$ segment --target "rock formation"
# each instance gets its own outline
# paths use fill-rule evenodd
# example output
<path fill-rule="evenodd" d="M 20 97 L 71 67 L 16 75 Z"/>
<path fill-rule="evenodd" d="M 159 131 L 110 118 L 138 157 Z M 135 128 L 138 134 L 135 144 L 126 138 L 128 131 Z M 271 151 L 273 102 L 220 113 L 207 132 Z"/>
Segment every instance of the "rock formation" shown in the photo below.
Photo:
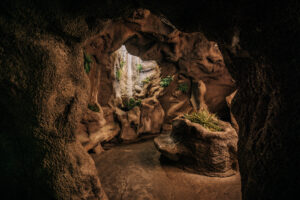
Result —
<path fill-rule="evenodd" d="M 223 131 L 211 131 L 207 129 L 200 124 L 191 122 L 183 117 L 179 117 L 173 120 L 171 134 L 164 134 L 154 139 L 154 141 L 157 148 L 164 156 L 171 160 L 175 161 L 177 165 L 190 171 L 210 176 L 224 177 L 234 175 L 237 171 L 238 164 L 237 163 L 237 143 L 238 137 L 236 132 L 229 123 L 219 121 Z"/>
<path fill-rule="evenodd" d="M 81 1 L 39 1 L 1 0 L 0 5 L 0 91 L 1 128 L 0 151 L 1 160 L 0 169 L 2 196 L 8 199 L 71 199 L 105 199 L 98 196 L 104 196 L 93 162 L 80 144 L 75 141 L 75 130 L 87 109 L 90 98 L 90 83 L 84 71 L 84 53 L 81 48 L 97 37 L 105 38 L 106 43 L 94 41 L 95 53 L 102 59 L 107 51 L 113 51 L 125 42 L 127 47 L 136 40 L 144 38 L 140 46 L 150 46 L 153 52 L 157 52 L 155 60 L 166 54 L 173 64 L 163 65 L 171 73 L 173 69 L 169 65 L 177 66 L 178 50 L 180 46 L 178 33 L 187 32 L 203 32 L 209 39 L 217 42 L 222 53 L 227 67 L 236 82 L 238 91 L 231 105 L 231 109 L 239 125 L 238 155 L 242 184 L 243 200 L 285 199 L 289 196 L 297 196 L 299 178 L 296 173 L 299 168 L 298 156 L 299 148 L 298 122 L 299 110 L 299 58 L 294 54 L 300 51 L 298 41 L 300 31 L 298 18 L 299 4 L 297 0 L 284 2 L 276 1 L 268 5 L 263 1 L 250 0 L 230 2 L 212 0 L 208 1 L 199 0 L 196 5 L 191 1 L 131 1 L 92 1 L 88 3 Z M 156 24 L 151 14 L 146 13 L 148 23 L 156 26 L 139 24 L 143 15 L 136 13 L 131 26 L 148 33 L 156 27 L 162 31 L 153 35 L 137 33 L 121 25 L 115 27 L 115 35 L 102 34 L 108 23 L 103 23 L 104 19 L 114 19 L 127 18 L 136 7 L 148 8 L 154 13 L 165 15 L 172 23 L 167 22 L 164 17 L 159 17 L 166 25 Z M 109 80 L 110 73 L 103 73 L 105 60 L 97 59 L 101 70 L 100 79 Z M 151 46 L 152 38 L 157 38 L 161 41 L 170 41 L 176 48 L 170 48 L 161 42 Z M 131 48 L 142 56 L 151 56 L 143 53 L 143 48 Z M 112 37 L 119 44 L 110 48 Z M 98 94 L 100 104 L 104 98 L 105 94 Z M 105 119 L 111 119 L 111 115 L 107 115 L 103 106 Z M 218 86 L 223 86 L 223 81 L 217 78 Z M 173 23 L 180 31 L 174 32 Z M 102 48 L 96 52 L 97 46 Z M 162 75 L 167 75 L 163 69 Z M 165 36 L 170 33 L 170 37 Z"/>
<path fill-rule="evenodd" d="M 198 173 L 210 176 L 224 177 L 234 175 L 237 171 L 238 166 L 237 157 L 237 146 L 238 136 L 236 131 L 229 123 L 221 121 L 211 114 L 209 113 L 207 105 L 204 98 L 207 90 L 205 83 L 201 80 L 199 80 L 196 94 L 199 94 L 197 96 L 193 95 L 192 98 L 193 105 L 195 112 L 189 116 L 190 115 L 179 116 L 172 120 L 172 132 L 168 134 L 164 134 L 154 139 L 154 142 L 157 148 L 162 154 L 164 156 L 171 160 L 175 161 L 177 165 L 185 169 Z M 233 97 L 234 93 L 230 96 Z"/>
<path fill-rule="evenodd" d="M 203 97 L 207 104 L 208 109 L 212 112 L 218 113 L 223 118 L 230 120 L 229 113 L 225 98 L 233 91 L 235 87 L 234 83 L 225 66 L 223 57 L 216 43 L 208 41 L 202 33 L 185 33 L 178 30 L 167 20 L 159 17 L 151 13 L 145 9 L 138 9 L 129 17 L 114 21 L 108 21 L 99 34 L 87 41 L 84 50 L 91 58 L 91 70 L 89 73 L 92 87 L 91 94 L 91 99 L 98 97 L 97 101 L 101 107 L 107 107 L 116 112 L 117 118 L 121 125 L 121 131 L 120 136 L 121 140 L 134 140 L 143 133 L 157 133 L 170 131 L 172 120 L 181 114 L 196 111 L 193 103 L 199 104 L 199 102 L 192 102 L 198 94 L 196 91 L 200 80 L 206 85 L 207 91 Z M 112 99 L 117 98 L 127 99 L 132 98 L 139 98 L 142 103 L 140 109 L 141 115 L 135 116 L 136 119 L 134 123 L 128 116 L 133 116 L 132 113 L 126 113 L 117 108 L 119 105 L 112 103 L 108 104 L 107 95 Z M 159 71 L 145 82 L 144 86 L 137 84 L 139 75 L 135 65 L 144 64 L 150 60 L 155 60 L 162 70 L 161 77 Z M 168 77 L 172 77 L 172 81 L 162 87 L 159 82 Z M 103 71 L 107 71 L 110 78 L 109 82 L 107 78 L 101 78 Z M 136 57 L 127 54 L 126 49 L 132 54 L 140 57 L 143 61 Z M 122 129 L 130 125 L 135 128 Z M 98 93 L 107 93 L 106 97 Z M 111 119 L 114 112 L 110 112 Z M 109 87 L 110 91 L 105 89 Z"/>
<path fill-rule="evenodd" d="M 138 106 L 133 108 L 127 112 L 120 110 L 122 109 L 116 108 L 116 112 L 119 122 L 120 120 L 121 125 L 121 129 L 120 138 L 125 141 L 134 140 L 138 137 L 138 132 L 137 132 L 140 122 L 140 118 L 141 112 Z"/>
<path fill-rule="evenodd" d="M 160 103 L 155 96 L 151 97 L 150 97 L 143 100 L 141 106 L 141 120 L 140 125 L 138 131 L 140 134 L 145 133 L 155 134 L 160 133 L 164 120 L 164 116 L 165 114 L 163 109 Z"/>

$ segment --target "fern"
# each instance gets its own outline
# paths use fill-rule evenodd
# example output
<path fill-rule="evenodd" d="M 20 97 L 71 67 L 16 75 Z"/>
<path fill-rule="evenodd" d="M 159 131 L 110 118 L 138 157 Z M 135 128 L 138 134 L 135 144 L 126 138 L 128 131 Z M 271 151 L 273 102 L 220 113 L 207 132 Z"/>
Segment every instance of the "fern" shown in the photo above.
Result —
<path fill-rule="evenodd" d="M 184 117 L 192 122 L 200 124 L 204 127 L 212 131 L 223 131 L 223 130 L 220 126 L 218 122 L 218 120 L 217 116 L 205 110 L 201 110 L 200 112 L 196 112 L 191 114 L 185 114 Z"/>

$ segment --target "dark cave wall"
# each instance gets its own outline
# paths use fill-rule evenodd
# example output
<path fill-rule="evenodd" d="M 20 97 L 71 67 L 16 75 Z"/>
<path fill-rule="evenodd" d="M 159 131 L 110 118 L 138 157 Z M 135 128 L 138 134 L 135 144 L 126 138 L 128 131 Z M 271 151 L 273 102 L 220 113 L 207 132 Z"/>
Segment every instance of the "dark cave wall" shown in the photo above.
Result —
<path fill-rule="evenodd" d="M 52 23 L 41 17 L 43 10 L 28 8 L 24 5 L 5 2 L 1 2 L 0 31 L 1 38 L 0 45 L 1 52 L 0 57 L 1 72 L 0 83 L 1 137 L 0 142 L 1 170 L 0 177 L 2 186 L 1 191 L 4 199 L 106 199 L 98 178 L 94 162 L 88 155 L 80 144 L 76 141 L 73 133 L 79 120 L 87 108 L 89 85 L 88 77 L 83 70 L 83 52 L 78 42 L 78 38 L 84 38 L 84 34 L 88 34 L 88 29 L 86 23 L 82 23 L 80 17 L 70 22 L 66 17 L 64 23 L 64 30 L 56 30 L 58 34 L 53 34 L 49 29 Z M 66 36 L 67 31 L 78 35 Z M 50 15 L 54 18 L 60 15 Z M 81 31 L 74 33 L 74 29 Z M 28 3 L 29 7 L 34 5 Z"/>
<path fill-rule="evenodd" d="M 243 199 L 285 199 L 296 191 L 299 179 L 297 173 L 299 166 L 298 156 L 299 132 L 299 73 L 297 52 L 300 52 L 299 45 L 299 4 L 296 0 L 283 3 L 275 0 L 272 4 L 253 1 L 198 1 L 199 6 L 188 1 L 90 1 L 86 2 L 68 1 L 61 2 L 18 1 L 0 1 L 0 56 L 1 74 L 0 78 L 1 144 L 1 180 L 4 186 L 2 195 L 9 194 L 13 197 L 20 197 L 24 199 L 69 199 L 71 193 L 87 199 L 89 195 L 96 195 L 102 192 L 94 170 L 87 172 L 86 167 L 78 167 L 78 162 L 93 163 L 79 146 L 74 143 L 72 132 L 75 121 L 86 108 L 87 100 L 81 90 L 85 90 L 88 81 L 84 74 L 79 45 L 88 37 L 94 34 L 101 28 L 98 19 L 117 17 L 131 12 L 133 8 L 144 7 L 156 13 L 163 13 L 177 27 L 183 31 L 201 31 L 211 40 L 218 41 L 225 59 L 226 64 L 240 89 L 233 102 L 232 108 L 240 127 L 239 142 L 239 159 L 242 182 Z M 232 38 L 235 33 L 239 32 L 239 45 L 232 46 Z M 51 51 L 42 41 L 54 42 Z M 51 106 L 48 101 L 52 96 L 55 100 Z M 66 172 L 73 172 L 68 176 L 61 176 Z M 63 186 L 58 182 L 64 177 Z M 65 65 L 57 65 L 59 59 Z M 15 196 L 16 191 L 20 191 L 19 196 Z M 58 57 L 58 52 L 65 52 Z M 60 83 L 64 79 L 65 83 Z"/>

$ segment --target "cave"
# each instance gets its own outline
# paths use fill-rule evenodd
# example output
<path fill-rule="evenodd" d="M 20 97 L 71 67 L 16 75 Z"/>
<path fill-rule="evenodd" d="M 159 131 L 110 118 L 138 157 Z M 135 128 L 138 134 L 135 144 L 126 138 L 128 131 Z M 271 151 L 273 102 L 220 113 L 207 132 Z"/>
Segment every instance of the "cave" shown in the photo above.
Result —
<path fill-rule="evenodd" d="M 2 199 L 210 199 L 263 199 L 289 199 L 296 195 L 299 182 L 298 172 L 299 115 L 299 71 L 296 66 L 299 59 L 295 54 L 300 51 L 298 43 L 300 26 L 299 21 L 300 5 L 297 1 L 265 3 L 247 0 L 243 2 L 201 1 L 119 1 L 112 0 L 100 1 L 38 1 L 2 0 L 0 4 L 0 63 L 1 67 L 0 90 L 1 131 L 0 138 Z"/>

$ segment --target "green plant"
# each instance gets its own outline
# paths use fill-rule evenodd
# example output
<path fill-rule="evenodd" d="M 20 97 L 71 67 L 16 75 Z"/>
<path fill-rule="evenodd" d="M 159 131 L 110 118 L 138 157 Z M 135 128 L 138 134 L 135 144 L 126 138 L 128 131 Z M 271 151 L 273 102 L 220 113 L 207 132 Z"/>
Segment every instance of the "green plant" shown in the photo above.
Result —
<path fill-rule="evenodd" d="M 122 69 L 125 63 L 125 61 L 121 60 L 120 63 L 120 68 Z"/>
<path fill-rule="evenodd" d="M 134 98 L 130 98 L 126 100 L 123 102 L 123 103 L 125 107 L 123 107 L 125 108 L 123 109 L 128 111 L 132 109 L 136 106 L 140 106 L 141 104 L 141 100 L 139 99 L 135 100 Z"/>
<path fill-rule="evenodd" d="M 141 106 L 141 99 L 137 99 L 135 104 L 137 105 L 135 106 Z"/>
<path fill-rule="evenodd" d="M 169 76 L 166 77 L 161 79 L 160 84 L 161 87 L 168 87 L 171 82 L 172 80 L 173 82 L 173 77 Z"/>
<path fill-rule="evenodd" d="M 92 59 L 90 55 L 86 53 L 84 53 L 84 68 L 86 73 L 88 74 L 90 72 L 91 66 L 90 64 L 92 63 Z"/>
<path fill-rule="evenodd" d="M 187 93 L 189 88 L 187 83 L 182 83 L 178 85 L 178 90 L 179 90 L 184 93 Z"/>
<path fill-rule="evenodd" d="M 116 80 L 119 81 L 120 81 L 121 75 L 121 69 L 117 69 L 116 74 Z"/>
<path fill-rule="evenodd" d="M 88 108 L 91 110 L 95 112 L 99 112 L 100 110 L 101 109 L 97 106 L 99 105 L 93 104 L 88 104 Z"/>
<path fill-rule="evenodd" d="M 150 82 L 150 78 L 148 77 L 143 80 L 142 81 L 142 82 L 144 85 L 149 83 Z"/>
<path fill-rule="evenodd" d="M 137 68 L 138 72 L 140 72 L 144 69 L 143 68 L 142 64 L 137 64 Z"/>
<path fill-rule="evenodd" d="M 196 112 L 191 114 L 185 114 L 184 117 L 192 122 L 200 124 L 204 127 L 210 130 L 211 131 L 222 131 L 224 130 L 220 127 L 217 116 L 216 115 L 211 113 L 206 110 L 201 110 L 200 112 Z"/>

